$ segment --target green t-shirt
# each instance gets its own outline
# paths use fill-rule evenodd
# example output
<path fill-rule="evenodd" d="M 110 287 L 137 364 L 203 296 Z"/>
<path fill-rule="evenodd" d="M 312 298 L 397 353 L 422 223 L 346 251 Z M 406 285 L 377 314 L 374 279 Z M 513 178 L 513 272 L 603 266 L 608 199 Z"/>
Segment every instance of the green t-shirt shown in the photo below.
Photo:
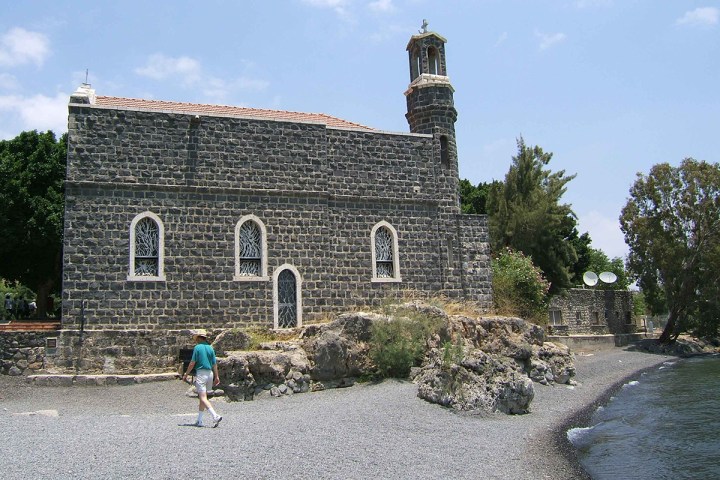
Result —
<path fill-rule="evenodd" d="M 204 342 L 196 345 L 193 350 L 193 354 L 191 360 L 195 362 L 195 369 L 204 369 L 211 370 L 216 361 L 215 353 L 212 347 L 208 343 Z"/>

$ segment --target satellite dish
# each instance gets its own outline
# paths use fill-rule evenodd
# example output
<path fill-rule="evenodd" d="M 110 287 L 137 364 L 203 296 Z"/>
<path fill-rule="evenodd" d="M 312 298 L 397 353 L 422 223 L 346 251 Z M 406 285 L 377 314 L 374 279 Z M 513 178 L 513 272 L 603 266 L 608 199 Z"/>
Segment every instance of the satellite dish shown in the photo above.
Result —
<path fill-rule="evenodd" d="M 617 279 L 617 275 L 612 272 L 604 272 L 600 273 L 599 278 L 602 282 L 609 284 L 614 283 Z"/>
<path fill-rule="evenodd" d="M 598 281 L 598 277 L 594 272 L 590 271 L 584 273 L 583 277 L 583 281 L 586 285 L 591 286 L 591 287 L 596 285 Z"/>

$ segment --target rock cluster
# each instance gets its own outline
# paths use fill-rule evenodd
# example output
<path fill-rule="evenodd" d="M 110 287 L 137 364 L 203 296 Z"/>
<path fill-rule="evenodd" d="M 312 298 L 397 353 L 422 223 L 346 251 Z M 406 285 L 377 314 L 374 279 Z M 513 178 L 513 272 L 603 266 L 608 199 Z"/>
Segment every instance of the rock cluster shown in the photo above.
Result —
<path fill-rule="evenodd" d="M 413 369 L 411 376 L 418 386 L 418 395 L 425 400 L 462 411 L 479 412 L 527 413 L 534 395 L 533 382 L 544 384 L 569 383 L 575 373 L 572 357 L 567 347 L 545 342 L 543 329 L 520 319 L 503 317 L 474 318 L 446 314 L 442 309 L 414 302 L 400 306 L 394 314 L 353 313 L 341 315 L 332 323 L 306 326 L 299 331 L 296 340 L 261 344 L 260 350 L 248 351 L 240 349 L 248 343 L 241 337 L 219 337 L 214 345 L 227 356 L 218 360 L 224 393 L 231 400 L 251 400 L 260 395 L 279 396 L 353 385 L 358 377 L 371 376 L 377 371 L 369 355 L 373 323 L 383 321 L 387 322 L 410 311 L 428 317 L 433 317 L 443 325 L 427 342 L 426 354 L 421 366 Z"/>

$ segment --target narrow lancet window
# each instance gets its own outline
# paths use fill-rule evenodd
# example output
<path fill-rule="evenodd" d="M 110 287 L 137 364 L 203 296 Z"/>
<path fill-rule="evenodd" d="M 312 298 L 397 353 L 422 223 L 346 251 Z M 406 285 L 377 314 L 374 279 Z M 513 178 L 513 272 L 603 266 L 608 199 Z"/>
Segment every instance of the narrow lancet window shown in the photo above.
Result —
<path fill-rule="evenodd" d="M 372 230 L 371 235 L 373 270 L 373 276 L 372 281 L 377 282 L 393 282 L 400 281 L 398 253 L 398 243 L 397 234 L 394 228 L 388 223 L 383 221 L 377 224 Z"/>
<path fill-rule="evenodd" d="M 260 229 L 256 223 L 252 221 L 246 221 L 240 228 L 239 234 L 240 250 L 239 266 L 240 270 L 239 274 L 242 276 L 261 276 L 262 244 L 262 237 Z"/>
<path fill-rule="evenodd" d="M 144 212 L 133 219 L 130 226 L 130 260 L 128 280 L 164 280 L 164 229 L 160 218 L 150 212 Z"/>

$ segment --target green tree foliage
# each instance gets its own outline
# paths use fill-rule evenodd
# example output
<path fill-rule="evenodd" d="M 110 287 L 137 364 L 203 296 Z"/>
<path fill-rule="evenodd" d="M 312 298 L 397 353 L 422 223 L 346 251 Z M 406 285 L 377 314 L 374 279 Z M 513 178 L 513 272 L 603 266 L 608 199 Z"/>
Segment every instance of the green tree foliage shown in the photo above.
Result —
<path fill-rule="evenodd" d="M 537 324 L 543 324 L 547 323 L 549 295 L 549 284 L 538 267 L 535 266 L 530 258 L 522 253 L 506 247 L 491 260 L 492 272 L 493 300 L 497 311 L 504 314 L 515 315 Z"/>
<path fill-rule="evenodd" d="M 619 257 L 615 257 L 611 259 L 601 250 L 592 248 L 588 248 L 588 254 L 589 260 L 586 271 L 591 271 L 597 274 L 604 272 L 610 272 L 616 274 L 617 280 L 613 283 L 609 284 L 599 281 L 594 288 L 598 289 L 613 290 L 627 290 L 629 286 L 629 279 L 625 268 L 623 259 Z"/>
<path fill-rule="evenodd" d="M 582 278 L 584 273 L 590 270 L 591 257 L 592 251 L 590 234 L 586 232 L 579 236 L 576 228 L 571 235 L 569 241 L 576 253 L 576 261 L 571 268 L 571 281 L 572 285 L 582 285 L 583 281 Z"/>
<path fill-rule="evenodd" d="M 12 140 L 0 141 L 0 259 L 0 276 L 11 281 L 16 281 L 35 289 L 37 296 L 38 315 L 45 316 L 48 295 L 59 290 L 61 278 L 61 260 L 64 202 L 64 183 L 66 163 L 66 134 L 58 140 L 52 132 L 41 133 L 31 131 L 22 133 Z"/>
<path fill-rule="evenodd" d="M 517 142 L 518 151 L 503 183 L 496 184 L 491 188 L 487 204 L 489 219 L 491 246 L 494 251 L 500 251 L 507 246 L 531 256 L 534 263 L 542 270 L 549 281 L 553 293 L 571 286 L 571 268 L 578 259 L 570 238 L 575 234 L 576 216 L 569 205 L 559 203 L 566 190 L 566 184 L 576 176 L 565 176 L 565 171 L 553 172 L 545 168 L 552 158 L 552 153 L 545 153 L 539 146 L 527 147 L 521 137 Z"/>
<path fill-rule="evenodd" d="M 638 174 L 620 218 L 621 227 L 630 250 L 627 267 L 634 274 L 650 305 L 654 304 L 664 297 L 668 312 L 668 321 L 660 339 L 664 344 L 673 341 L 682 332 L 692 330 L 702 334 L 718 334 L 720 286 L 717 275 L 720 270 L 720 164 L 713 164 L 688 158 L 682 161 L 678 168 L 665 163 L 653 166 L 648 175 Z"/>
<path fill-rule="evenodd" d="M 459 184 L 460 194 L 461 211 L 465 214 L 487 214 L 487 200 L 490 190 L 493 186 L 502 183 L 497 181 L 486 183 L 481 182 L 477 186 L 473 186 L 468 179 L 462 179 Z"/>

